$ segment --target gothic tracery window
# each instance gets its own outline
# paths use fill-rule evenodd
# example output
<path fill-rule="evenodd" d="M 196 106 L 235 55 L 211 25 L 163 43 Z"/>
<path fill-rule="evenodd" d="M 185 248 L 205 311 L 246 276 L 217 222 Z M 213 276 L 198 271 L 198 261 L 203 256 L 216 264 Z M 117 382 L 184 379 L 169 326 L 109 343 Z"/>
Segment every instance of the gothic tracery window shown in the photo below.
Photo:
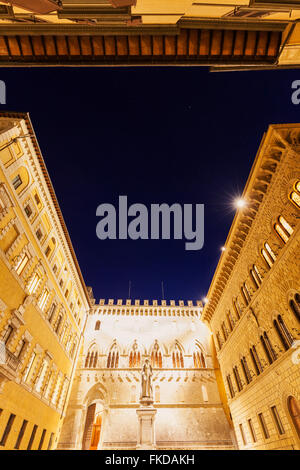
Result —
<path fill-rule="evenodd" d="M 279 216 L 277 221 L 274 226 L 274 228 L 277 234 L 284 243 L 287 243 L 294 230 L 291 226 L 283 216 Z"/>
<path fill-rule="evenodd" d="M 285 350 L 288 350 L 292 344 L 294 340 L 292 336 L 281 315 L 278 315 L 276 319 L 273 322 L 276 331 L 278 335 Z"/>
<path fill-rule="evenodd" d="M 193 358 L 194 368 L 206 368 L 206 364 L 205 357 L 202 350 L 201 349 L 198 345 L 196 345 L 193 354 Z"/>
<path fill-rule="evenodd" d="M 95 347 L 92 347 L 88 352 L 85 361 L 85 367 L 88 368 L 95 368 L 97 367 L 98 359 L 98 352 Z"/>
<path fill-rule="evenodd" d="M 176 343 L 174 349 L 172 353 L 172 356 L 173 368 L 184 368 L 184 362 L 182 350 L 178 343 Z"/>
<path fill-rule="evenodd" d="M 156 339 L 151 352 L 151 364 L 153 368 L 162 368 L 162 354 L 159 346 L 157 341 Z"/>
<path fill-rule="evenodd" d="M 289 304 L 292 311 L 298 321 L 300 322 L 300 294 L 298 293 L 297 292 L 294 296 L 294 298 L 290 300 Z"/>
<path fill-rule="evenodd" d="M 265 245 L 261 251 L 261 253 L 269 268 L 271 268 L 274 263 L 276 259 L 276 256 L 269 244 L 267 242 L 263 244 Z"/>
<path fill-rule="evenodd" d="M 107 368 L 118 368 L 119 360 L 119 352 L 116 343 L 114 343 L 111 348 L 108 355 L 107 362 Z"/>
<path fill-rule="evenodd" d="M 256 349 L 254 345 L 250 348 L 250 353 L 254 367 L 255 367 L 256 373 L 258 376 L 262 371 L 263 373 L 263 367 L 260 360 L 259 356 Z"/>
<path fill-rule="evenodd" d="M 294 186 L 294 190 L 290 193 L 290 198 L 292 202 L 293 202 L 296 207 L 300 208 L 300 181 L 297 181 Z"/>
<path fill-rule="evenodd" d="M 252 267 L 250 270 L 250 274 L 253 282 L 256 288 L 257 290 L 262 282 L 262 277 L 256 265 L 254 263 Z"/>
<path fill-rule="evenodd" d="M 277 357 L 272 345 L 272 344 L 266 332 L 264 332 L 260 337 L 263 348 L 266 354 L 268 360 L 271 365 L 274 361 L 275 361 Z"/>
<path fill-rule="evenodd" d="M 135 367 L 140 367 L 141 363 L 141 354 L 136 341 L 133 344 L 129 354 L 129 366 L 130 368 Z"/>

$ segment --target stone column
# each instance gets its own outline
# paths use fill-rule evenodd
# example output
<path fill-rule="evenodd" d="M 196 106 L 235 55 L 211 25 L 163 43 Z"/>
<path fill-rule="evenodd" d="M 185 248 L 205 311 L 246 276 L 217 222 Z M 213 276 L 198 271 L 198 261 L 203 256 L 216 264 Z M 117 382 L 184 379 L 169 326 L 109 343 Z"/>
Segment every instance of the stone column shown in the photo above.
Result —
<path fill-rule="evenodd" d="M 142 406 L 138 409 L 136 411 L 138 418 L 138 425 L 137 446 L 137 450 L 150 450 L 156 448 L 155 433 L 155 416 L 158 410 L 150 406 L 146 406 L 140 405 Z"/>

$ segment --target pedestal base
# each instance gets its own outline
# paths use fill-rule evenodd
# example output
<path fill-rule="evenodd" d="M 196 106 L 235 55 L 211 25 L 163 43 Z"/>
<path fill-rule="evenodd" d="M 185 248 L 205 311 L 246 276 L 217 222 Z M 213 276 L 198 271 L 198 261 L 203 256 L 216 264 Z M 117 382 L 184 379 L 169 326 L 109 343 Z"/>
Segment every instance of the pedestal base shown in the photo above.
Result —
<path fill-rule="evenodd" d="M 138 427 L 137 446 L 137 450 L 151 450 L 155 449 L 155 426 L 154 421 L 155 423 L 155 416 L 158 411 L 151 406 L 142 406 L 136 411 L 138 418 Z"/>

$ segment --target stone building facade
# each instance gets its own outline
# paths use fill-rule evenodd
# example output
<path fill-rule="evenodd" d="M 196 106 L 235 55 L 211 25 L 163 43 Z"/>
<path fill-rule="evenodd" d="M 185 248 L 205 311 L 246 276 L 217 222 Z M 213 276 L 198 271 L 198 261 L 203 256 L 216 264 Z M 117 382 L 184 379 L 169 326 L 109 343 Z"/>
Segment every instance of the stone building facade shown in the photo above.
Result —
<path fill-rule="evenodd" d="M 19 113 L 0 113 L 0 449 L 55 449 L 70 390 L 89 304 L 89 298 L 43 159 L 28 115 Z"/>
<path fill-rule="evenodd" d="M 129 300 L 102 300 L 96 305 L 91 288 L 86 287 L 28 114 L 1 112 L 0 117 L 0 449 L 135 449 L 137 445 L 141 368 L 147 357 L 152 364 L 157 449 L 257 449 L 300 449 L 300 261 L 299 250 L 300 184 L 300 124 L 271 125 L 263 138 L 242 197 L 243 205 L 238 209 L 203 307 L 201 302 Z"/>
<path fill-rule="evenodd" d="M 300 124 L 271 125 L 263 139 L 243 194 L 244 206 L 239 209 L 234 220 L 207 296 L 207 300 L 202 317 L 213 331 L 218 357 L 237 438 L 240 449 L 300 449 L 300 249 L 299 228 L 300 208 Z"/>
<path fill-rule="evenodd" d="M 153 381 L 154 407 L 158 410 L 155 421 L 156 449 L 234 449 L 233 438 L 226 406 L 222 402 L 222 385 L 216 372 L 211 333 L 200 319 L 202 308 L 201 301 L 196 304 L 180 302 L 162 303 L 136 300 L 133 304 L 128 299 L 124 304 L 121 299 L 116 302 L 101 300 L 91 311 L 87 321 L 84 344 L 77 368 L 68 408 L 61 434 L 59 445 L 59 449 L 135 449 L 137 445 L 138 421 L 136 411 L 139 407 L 141 372 L 141 367 L 147 357 L 153 366 Z"/>

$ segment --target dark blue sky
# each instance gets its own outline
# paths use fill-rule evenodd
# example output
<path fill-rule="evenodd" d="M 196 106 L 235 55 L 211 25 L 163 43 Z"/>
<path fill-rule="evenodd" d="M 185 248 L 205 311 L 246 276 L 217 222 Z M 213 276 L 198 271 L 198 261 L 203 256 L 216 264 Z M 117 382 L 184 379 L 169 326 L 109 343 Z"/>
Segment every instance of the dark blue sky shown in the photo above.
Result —
<path fill-rule="evenodd" d="M 163 279 L 166 299 L 195 300 L 204 297 L 207 291 L 234 215 L 231 205 L 233 197 L 242 192 L 262 137 L 270 123 L 299 122 L 300 107 L 291 103 L 291 82 L 300 78 L 300 71 L 270 71 L 211 73 L 206 68 L 182 67 L 154 67 L 150 68 L 86 68 L 2 69 L 0 79 L 7 83 L 7 104 L 2 109 L 29 112 L 87 285 L 92 285 L 96 298 L 127 298 L 129 279 L 132 285 L 132 298 L 161 299 L 161 283 Z M 96 207 L 103 202 L 117 204 L 118 195 L 127 195 L 129 204 L 139 202 L 148 206 L 152 203 L 205 203 L 205 247 L 199 251 L 185 251 L 184 241 L 150 240 L 117 240 L 99 241 L 96 236 Z"/>

